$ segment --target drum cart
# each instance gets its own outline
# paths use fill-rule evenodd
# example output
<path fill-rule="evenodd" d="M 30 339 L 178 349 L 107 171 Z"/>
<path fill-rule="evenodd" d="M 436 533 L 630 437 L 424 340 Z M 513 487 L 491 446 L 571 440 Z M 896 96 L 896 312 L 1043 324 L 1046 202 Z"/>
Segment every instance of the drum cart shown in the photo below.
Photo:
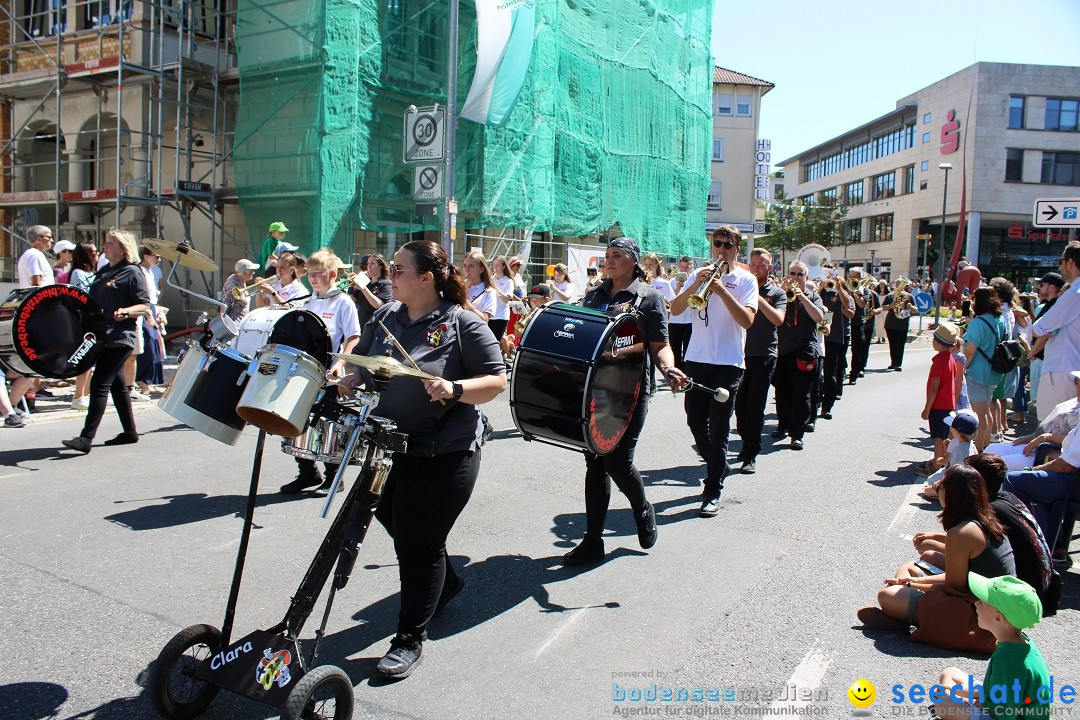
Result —
<path fill-rule="evenodd" d="M 294 720 L 350 720 L 353 707 L 353 687 L 349 678 L 339 667 L 315 664 L 336 593 L 346 586 L 392 465 L 391 453 L 406 451 L 407 437 L 391 421 L 367 415 L 378 399 L 378 392 L 365 393 L 352 402 L 337 402 L 333 392 L 325 392 L 313 410 L 312 418 L 327 417 L 349 429 L 344 461 L 340 464 L 321 514 L 325 517 L 353 454 L 359 452 L 363 458 L 359 480 L 350 488 L 297 589 L 282 621 L 270 628 L 256 630 L 234 642 L 232 636 L 235 612 L 253 522 L 266 430 L 260 430 L 255 449 L 243 528 L 222 628 L 199 624 L 184 629 L 167 643 L 152 666 L 148 687 L 151 703 L 160 715 L 171 720 L 192 718 L 204 711 L 222 688 L 283 710 L 284 717 Z M 299 636 L 332 572 L 334 576 L 318 631 L 305 658 Z"/>

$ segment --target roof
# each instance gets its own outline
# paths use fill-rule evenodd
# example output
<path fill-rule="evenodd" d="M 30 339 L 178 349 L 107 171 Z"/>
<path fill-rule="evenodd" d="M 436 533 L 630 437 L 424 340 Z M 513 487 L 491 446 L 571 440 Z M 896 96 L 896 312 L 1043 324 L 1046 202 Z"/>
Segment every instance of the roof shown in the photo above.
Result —
<path fill-rule="evenodd" d="M 739 85 L 760 86 L 764 88 L 762 95 L 766 94 L 770 90 L 776 86 L 773 83 L 718 66 L 714 66 L 713 83 Z"/>

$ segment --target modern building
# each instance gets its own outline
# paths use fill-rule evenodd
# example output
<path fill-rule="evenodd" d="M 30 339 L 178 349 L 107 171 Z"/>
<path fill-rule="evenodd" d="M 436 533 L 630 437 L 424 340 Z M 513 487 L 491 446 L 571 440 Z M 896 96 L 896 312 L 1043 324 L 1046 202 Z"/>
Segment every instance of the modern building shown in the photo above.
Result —
<path fill-rule="evenodd" d="M 752 233 L 756 217 L 755 176 L 756 154 L 758 147 L 761 104 L 762 97 L 775 87 L 773 83 L 721 67 L 713 67 L 713 135 L 711 159 L 711 182 L 706 208 L 706 231 L 710 232 L 721 225 L 733 224 L 746 234 Z"/>
<path fill-rule="evenodd" d="M 936 268 L 943 224 L 946 260 L 951 255 L 963 211 L 963 255 L 976 262 L 986 276 L 1002 275 L 1022 285 L 1027 279 L 1057 268 L 1057 258 L 1070 233 L 1064 228 L 1033 228 L 1034 201 L 1039 198 L 1067 198 L 1080 196 L 1080 67 L 977 63 L 897 101 L 896 109 L 783 161 L 786 198 L 797 204 L 833 202 L 848 210 L 831 250 L 832 258 L 868 268 L 876 275 L 918 277 L 927 264 Z M 930 235 L 929 240 L 918 241 L 917 235 Z"/>

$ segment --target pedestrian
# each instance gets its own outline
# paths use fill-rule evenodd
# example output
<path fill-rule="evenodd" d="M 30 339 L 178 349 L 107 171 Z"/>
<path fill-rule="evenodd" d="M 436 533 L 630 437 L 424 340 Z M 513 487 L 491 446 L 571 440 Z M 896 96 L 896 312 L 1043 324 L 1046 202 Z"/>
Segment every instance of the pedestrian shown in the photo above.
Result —
<path fill-rule="evenodd" d="M 820 296 L 807 286 L 808 267 L 799 260 L 790 265 L 789 274 L 784 286 L 788 301 L 783 324 L 778 327 L 778 351 L 777 368 L 773 378 L 778 425 L 771 437 L 779 440 L 790 435 L 792 450 L 803 450 L 806 425 L 811 421 L 811 397 L 812 385 L 817 375 L 820 359 L 818 351 L 817 328 L 824 318 L 825 311 Z"/>
<path fill-rule="evenodd" d="M 862 286 L 863 276 L 863 268 L 853 267 L 849 271 L 849 291 L 855 303 L 855 311 L 850 321 L 851 337 L 851 361 L 848 382 L 851 386 L 856 384 L 857 380 L 864 377 L 870 347 L 874 332 L 874 312 L 879 303 L 877 295 L 868 288 Z"/>
<path fill-rule="evenodd" d="M 222 312 L 231 319 L 238 321 L 244 318 L 250 310 L 250 296 L 242 293 L 240 298 L 234 296 L 234 291 L 242 291 L 254 278 L 255 271 L 260 269 L 260 265 L 248 259 L 239 259 L 234 266 L 234 273 L 225 281 L 222 291 L 222 301 L 225 306 Z"/>
<path fill-rule="evenodd" d="M 955 390 L 957 369 L 951 354 L 958 335 L 958 328 L 951 322 L 942 322 L 935 328 L 932 345 L 936 353 L 932 359 L 926 386 L 926 396 L 921 418 L 929 423 L 929 430 L 934 446 L 932 461 L 920 465 L 920 474 L 926 476 L 946 465 L 946 445 L 949 435 L 949 427 L 945 421 L 949 414 L 956 410 L 956 395 Z"/>
<path fill-rule="evenodd" d="M 1043 362 L 1036 401 L 1038 418 L 1040 423 L 1057 404 L 1070 398 L 1073 393 L 1070 372 L 1080 369 L 1080 282 L 1080 242 L 1070 241 L 1059 259 L 1059 271 L 1069 285 L 1061 290 L 1054 305 L 1049 309 L 1044 311 L 1032 326 L 1033 336 L 1048 336 L 1042 344 L 1036 343 L 1036 350 L 1043 350 Z"/>
<path fill-rule="evenodd" d="M 53 265 L 54 281 L 58 284 L 68 284 L 75 244 L 65 240 L 60 240 L 54 244 L 52 250 L 56 259 Z"/>
<path fill-rule="evenodd" d="M 688 307 L 680 313 L 669 315 L 668 325 L 669 329 L 669 341 L 674 355 L 676 367 L 685 370 L 684 356 L 692 334 L 694 310 Z M 682 293 L 694 270 L 693 259 L 688 256 L 682 256 L 679 261 L 679 270 L 671 280 L 673 294 L 677 296 Z"/>
<path fill-rule="evenodd" d="M 847 348 L 850 341 L 850 321 L 855 315 L 856 303 L 840 278 L 831 278 L 825 282 L 821 295 L 823 305 L 832 315 L 832 321 L 824 338 L 823 379 L 822 390 L 821 417 L 827 420 L 832 418 L 832 412 L 835 402 L 842 396 L 847 366 Z"/>
<path fill-rule="evenodd" d="M 17 264 L 18 283 L 20 289 L 55 284 L 55 279 L 53 269 L 45 254 L 52 247 L 53 241 L 52 231 L 42 225 L 33 225 L 26 229 L 26 238 L 30 246 L 20 257 Z"/>

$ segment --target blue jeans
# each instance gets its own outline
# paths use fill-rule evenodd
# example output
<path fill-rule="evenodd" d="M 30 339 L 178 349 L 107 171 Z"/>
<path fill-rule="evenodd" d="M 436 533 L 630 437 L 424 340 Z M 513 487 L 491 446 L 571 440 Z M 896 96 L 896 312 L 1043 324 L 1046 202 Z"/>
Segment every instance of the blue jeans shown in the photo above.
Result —
<path fill-rule="evenodd" d="M 1065 500 L 1080 501 L 1080 483 L 1075 480 L 1075 473 L 1069 473 L 1026 470 L 1007 473 L 1002 489 L 1013 493 L 1030 508 L 1044 535 L 1051 543 L 1056 536 L 1058 528 L 1049 528 L 1052 504 Z"/>

